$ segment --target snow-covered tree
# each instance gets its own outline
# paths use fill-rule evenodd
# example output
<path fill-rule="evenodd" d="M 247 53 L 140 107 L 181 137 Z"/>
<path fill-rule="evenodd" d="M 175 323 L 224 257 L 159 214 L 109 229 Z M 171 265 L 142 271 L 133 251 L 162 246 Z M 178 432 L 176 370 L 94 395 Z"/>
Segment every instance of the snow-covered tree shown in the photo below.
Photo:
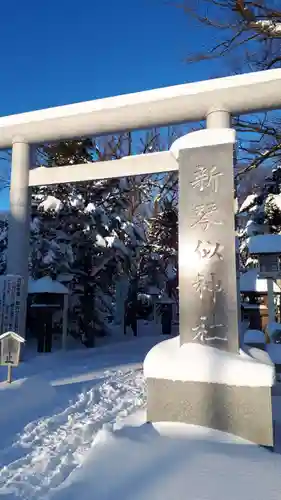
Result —
<path fill-rule="evenodd" d="M 158 239 L 160 259 L 165 252 L 165 266 L 154 266 L 154 271 L 150 276 L 155 282 L 167 279 L 163 273 L 168 265 L 175 267 L 175 261 L 167 261 L 170 252 L 175 260 L 175 250 L 168 249 L 170 242 L 162 240 L 161 224 L 165 224 L 165 216 L 169 217 L 167 207 L 158 211 L 158 222 L 155 216 L 155 206 L 160 206 L 164 199 L 175 200 L 177 191 L 177 174 L 174 172 L 154 175 L 137 175 L 122 179 L 109 179 L 78 183 L 42 186 L 34 188 L 32 194 L 32 211 L 30 241 L 30 276 L 35 279 L 48 275 L 68 284 L 72 292 L 70 298 L 71 322 L 73 328 L 87 345 L 93 345 L 95 336 L 106 334 L 109 316 L 115 316 L 116 322 L 121 323 L 124 316 L 124 307 L 130 287 L 130 281 L 134 282 L 139 273 L 143 253 L 155 254 Z M 106 160 L 114 160 L 126 155 L 150 152 L 168 148 L 173 139 L 173 134 L 164 137 L 156 129 L 135 138 L 130 133 L 94 140 L 65 141 L 57 144 L 46 145 L 39 150 L 37 163 L 51 169 L 55 166 L 61 166 L 96 161 L 102 162 Z M 1 232 L 0 251 L 2 262 L 2 273 L 5 269 L 5 251 L 7 243 L 7 226 Z M 175 228 L 172 224 L 170 229 L 171 235 Z"/>
<path fill-rule="evenodd" d="M 188 22 L 196 26 L 194 43 L 185 48 L 188 64 L 206 61 L 214 61 L 213 65 L 208 63 L 208 77 L 211 78 L 276 68 L 280 68 L 281 62 L 281 5 L 279 0 L 227 0 L 223 1 L 213 0 L 182 0 L 175 5 L 189 17 Z M 266 113 L 234 117 L 232 122 L 238 132 L 239 146 L 238 160 L 241 166 L 240 174 L 242 170 L 249 172 L 261 166 L 273 167 L 281 163 L 281 130 L 280 113 L 273 111 Z M 216 64 L 216 60 L 222 62 L 222 64 Z"/>
<path fill-rule="evenodd" d="M 161 209 L 157 208 L 153 217 L 150 218 L 147 234 L 147 243 L 142 249 L 140 254 L 139 273 L 142 283 L 146 286 L 154 285 L 162 289 L 167 289 L 169 282 L 175 279 L 177 272 L 178 250 L 178 213 L 177 206 L 164 198 Z"/>
<path fill-rule="evenodd" d="M 239 227 L 238 232 L 240 239 L 240 252 L 242 265 L 246 267 L 256 266 L 257 262 L 249 256 L 247 246 L 249 237 L 261 234 L 266 234 L 271 233 L 276 234 L 280 234 L 281 230 L 281 168 L 278 167 L 272 170 L 272 175 L 267 177 L 263 185 L 257 188 L 256 192 L 248 195 L 242 204 L 237 215 L 239 222 Z"/>
<path fill-rule="evenodd" d="M 136 247 L 142 240 L 140 232 L 133 222 L 128 220 L 127 213 L 130 209 L 131 184 L 121 179 L 110 179 L 80 183 L 45 186 L 36 189 L 33 194 L 33 224 L 37 232 L 32 234 L 31 271 L 33 277 L 37 278 L 47 274 L 56 279 L 66 273 L 71 276 L 71 310 L 76 323 L 76 330 L 87 346 L 93 345 L 95 336 L 106 334 L 107 316 L 112 313 L 112 306 L 114 302 L 115 287 L 119 274 L 129 274 Z M 48 167 L 82 163 L 97 159 L 101 161 L 113 156 L 108 150 L 108 145 L 103 151 L 92 141 L 71 141 L 45 147 L 41 152 L 42 161 Z M 113 151 L 113 139 L 111 139 L 111 148 Z"/>

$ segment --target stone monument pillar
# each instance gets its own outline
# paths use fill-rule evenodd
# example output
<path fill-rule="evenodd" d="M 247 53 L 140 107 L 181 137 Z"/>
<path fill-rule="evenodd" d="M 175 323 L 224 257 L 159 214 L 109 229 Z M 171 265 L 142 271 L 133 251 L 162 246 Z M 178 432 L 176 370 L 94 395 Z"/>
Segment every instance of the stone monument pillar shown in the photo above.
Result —
<path fill-rule="evenodd" d="M 231 129 L 223 129 L 218 132 L 214 130 L 205 130 L 185 136 L 174 143 L 171 150 L 179 161 L 179 262 L 180 330 L 181 344 L 193 341 L 237 353 L 239 348 L 238 339 L 237 299 L 236 284 L 236 258 L 233 201 L 233 148 L 235 141 L 235 131 Z M 205 141 L 205 147 L 200 147 L 200 142 Z"/>
<path fill-rule="evenodd" d="M 273 446 L 271 388 L 275 380 L 275 369 L 269 358 L 255 359 L 255 353 L 246 353 L 239 350 L 238 308 L 234 214 L 233 154 L 235 141 L 235 130 L 228 128 L 214 128 L 191 133 L 175 141 L 171 148 L 171 152 L 179 163 L 179 286 L 180 308 L 180 336 L 156 345 L 148 354 L 144 363 L 144 374 L 147 380 L 148 392 L 147 421 L 177 421 L 209 427 L 235 434 L 265 446 Z"/>

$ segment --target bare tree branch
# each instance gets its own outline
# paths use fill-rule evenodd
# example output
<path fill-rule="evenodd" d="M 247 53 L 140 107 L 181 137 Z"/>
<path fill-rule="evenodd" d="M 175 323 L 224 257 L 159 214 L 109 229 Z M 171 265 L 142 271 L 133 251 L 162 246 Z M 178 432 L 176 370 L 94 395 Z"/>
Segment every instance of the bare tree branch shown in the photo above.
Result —
<path fill-rule="evenodd" d="M 178 0 L 172 4 L 183 10 L 190 20 L 200 25 L 197 29 L 198 35 L 198 43 L 194 43 L 196 50 L 188 54 L 187 62 L 200 62 L 208 60 L 224 58 L 224 66 L 228 63 L 232 73 L 240 73 L 250 71 L 263 70 L 281 67 L 281 0 Z M 261 166 L 273 166 L 281 163 L 281 116 L 279 111 L 253 117 L 236 117 L 233 122 L 238 133 L 239 147 L 237 154 L 237 161 L 240 166 L 243 162 L 244 167 L 239 169 L 238 176 Z M 200 48 L 201 38 L 205 42 L 209 39 L 209 46 Z"/>
<path fill-rule="evenodd" d="M 262 6 L 262 2 L 245 2 L 245 0 L 236 0 L 235 10 L 240 13 L 248 28 L 256 31 L 257 33 L 266 35 L 272 38 L 281 38 L 281 11 L 274 11 Z M 254 9 L 250 9 L 246 4 L 248 3 L 252 4 L 252 7 L 262 11 L 263 8 L 264 12 L 265 18 L 254 15 Z M 270 19 L 268 18 L 270 15 Z"/>

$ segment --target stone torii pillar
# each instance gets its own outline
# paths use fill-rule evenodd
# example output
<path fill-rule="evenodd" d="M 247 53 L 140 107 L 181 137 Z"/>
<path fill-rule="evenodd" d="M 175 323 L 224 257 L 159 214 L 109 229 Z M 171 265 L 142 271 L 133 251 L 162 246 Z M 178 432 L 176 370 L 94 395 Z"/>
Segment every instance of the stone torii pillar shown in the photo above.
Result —
<path fill-rule="evenodd" d="M 15 138 L 12 147 L 12 163 L 10 187 L 10 207 L 8 231 L 7 268 L 6 274 L 17 275 L 23 277 L 23 293 L 20 313 L 19 328 L 19 334 L 25 338 L 26 306 L 26 300 L 28 289 L 28 270 L 29 248 L 30 220 L 29 174 L 29 170 L 31 162 L 31 146 L 20 138 Z"/>
<path fill-rule="evenodd" d="M 144 362 L 144 374 L 147 380 L 148 396 L 147 421 L 177 421 L 204 426 L 228 432 L 265 446 L 273 447 L 271 388 L 275 380 L 275 369 L 268 357 L 267 363 L 254 359 L 254 355 L 239 351 L 238 308 L 234 214 L 233 150 L 235 143 L 235 131 L 229 127 L 230 115 L 224 111 L 213 111 L 207 119 L 208 129 L 190 133 L 175 141 L 170 150 L 179 163 L 179 286 L 180 308 L 180 336 L 160 343 L 149 352 Z"/>

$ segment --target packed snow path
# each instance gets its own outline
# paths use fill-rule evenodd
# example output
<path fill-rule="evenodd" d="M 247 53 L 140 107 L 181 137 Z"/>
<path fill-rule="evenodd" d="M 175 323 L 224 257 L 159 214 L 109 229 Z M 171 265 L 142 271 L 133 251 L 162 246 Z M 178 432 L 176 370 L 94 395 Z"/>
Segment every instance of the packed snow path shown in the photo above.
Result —
<path fill-rule="evenodd" d="M 41 498 L 51 489 L 59 485 L 75 468 L 81 464 L 92 444 L 94 436 L 106 422 L 115 422 L 119 417 L 123 417 L 144 404 L 144 384 L 140 366 L 133 369 L 128 369 L 107 371 L 103 375 L 103 380 L 90 390 L 80 393 L 75 401 L 63 410 L 51 416 L 31 423 L 26 426 L 13 444 L 13 449 L 0 451 L 0 461 L 12 453 L 20 457 L 3 467 L 0 473 L 0 493 L 11 493 L 24 499 Z"/>
<path fill-rule="evenodd" d="M 122 355 L 122 362 L 109 369 L 84 374 L 80 377 L 67 378 L 52 382 L 54 390 L 65 403 L 59 405 L 59 409 L 46 416 L 30 422 L 15 436 L 11 444 L 0 451 L 0 497 L 11 500 L 16 498 L 41 500 L 49 497 L 48 493 L 62 483 L 74 469 L 83 463 L 98 431 L 107 423 L 115 423 L 118 419 L 128 415 L 145 404 L 145 388 L 141 363 L 125 364 Z M 66 402 L 65 395 L 61 398 L 60 389 L 67 388 L 68 392 L 78 383 L 78 388 L 82 378 L 90 387 L 76 393 L 75 397 L 70 402 Z"/>

